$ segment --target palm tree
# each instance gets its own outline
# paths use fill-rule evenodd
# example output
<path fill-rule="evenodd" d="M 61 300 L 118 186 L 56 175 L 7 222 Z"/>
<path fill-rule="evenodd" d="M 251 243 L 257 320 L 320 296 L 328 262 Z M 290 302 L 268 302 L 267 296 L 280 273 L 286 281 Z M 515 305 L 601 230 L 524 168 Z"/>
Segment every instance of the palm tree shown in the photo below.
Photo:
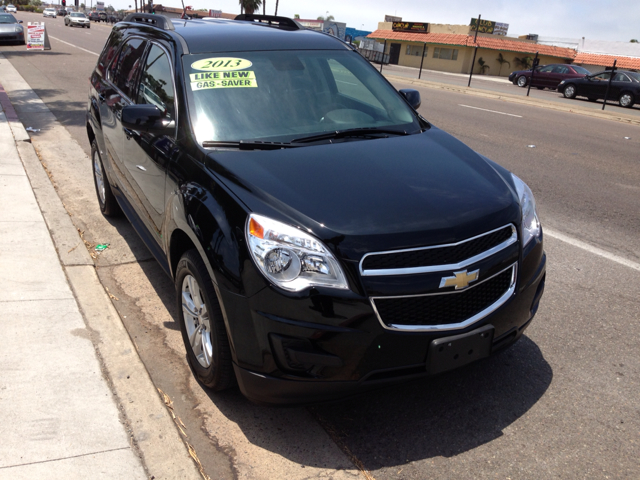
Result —
<path fill-rule="evenodd" d="M 321 16 L 317 17 L 317 20 L 328 21 L 326 22 L 332 21 L 335 19 L 333 15 L 327 15 L 326 17 Z M 326 13 L 328 14 L 328 12 Z"/>
<path fill-rule="evenodd" d="M 262 0 L 239 0 L 239 3 L 241 7 L 241 14 L 244 10 L 244 13 L 249 14 L 253 14 L 255 10 L 257 10 L 262 4 Z"/>
<path fill-rule="evenodd" d="M 510 62 L 505 59 L 502 54 L 503 53 L 499 53 L 498 56 L 497 60 L 500 65 L 498 76 L 500 76 L 501 69 L 503 65 L 505 63 L 509 65 L 510 68 Z"/>
<path fill-rule="evenodd" d="M 516 57 L 515 56 L 514 61 L 516 65 L 520 65 L 522 68 L 526 70 L 531 68 L 533 59 L 529 56 L 528 56 L 520 58 Z"/>
<path fill-rule="evenodd" d="M 490 66 L 486 64 L 486 63 L 481 56 L 478 60 L 478 64 L 480 68 L 480 72 L 481 74 L 485 74 L 488 69 L 490 69 Z"/>

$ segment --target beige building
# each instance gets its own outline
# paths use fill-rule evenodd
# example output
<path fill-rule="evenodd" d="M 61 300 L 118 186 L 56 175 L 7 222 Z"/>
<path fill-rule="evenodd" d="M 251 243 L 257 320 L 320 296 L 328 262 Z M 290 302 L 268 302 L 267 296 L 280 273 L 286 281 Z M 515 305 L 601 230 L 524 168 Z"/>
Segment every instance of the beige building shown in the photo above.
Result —
<path fill-rule="evenodd" d="M 424 69 L 458 73 L 469 73 L 473 58 L 475 48 L 478 47 L 474 72 L 492 75 L 508 76 L 511 71 L 524 68 L 517 59 L 532 57 L 538 52 L 541 65 L 549 63 L 572 63 L 576 53 L 574 49 L 538 44 L 531 40 L 479 33 L 474 44 L 474 33 L 470 33 L 470 25 L 454 25 L 428 24 L 427 33 L 393 31 L 391 22 L 379 22 L 378 29 L 366 37 L 386 44 L 385 53 L 389 55 L 389 63 L 419 68 L 422 61 Z M 486 66 L 484 70 L 480 65 L 483 61 Z M 503 60 L 502 66 L 499 59 Z"/>

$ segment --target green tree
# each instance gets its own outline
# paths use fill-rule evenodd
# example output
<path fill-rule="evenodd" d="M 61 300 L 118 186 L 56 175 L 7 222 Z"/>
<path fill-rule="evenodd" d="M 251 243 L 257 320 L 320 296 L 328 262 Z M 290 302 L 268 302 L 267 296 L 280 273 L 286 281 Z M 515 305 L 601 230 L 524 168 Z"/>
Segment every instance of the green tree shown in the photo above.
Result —
<path fill-rule="evenodd" d="M 317 20 L 328 21 L 332 21 L 335 19 L 333 15 L 327 15 L 326 17 L 321 16 L 317 17 Z M 326 13 L 328 14 L 328 12 Z"/>
<path fill-rule="evenodd" d="M 478 64 L 480 68 L 480 72 L 481 74 L 485 74 L 488 69 L 490 69 L 490 66 L 486 64 L 486 63 L 481 56 L 478 60 Z"/>
<path fill-rule="evenodd" d="M 497 60 L 500 65 L 498 76 L 500 76 L 501 69 L 502 67 L 505 63 L 508 64 L 509 68 L 511 66 L 509 61 L 508 61 L 503 57 L 502 53 L 499 53 L 498 56 Z"/>
<path fill-rule="evenodd" d="M 241 12 L 243 12 L 247 14 L 253 14 L 262 4 L 262 0 L 239 0 L 239 3 L 241 7 Z"/>
<path fill-rule="evenodd" d="M 631 38 L 630 43 L 639 43 L 639 40 L 637 39 L 632 39 Z"/>
<path fill-rule="evenodd" d="M 298 14 L 294 14 L 294 19 L 300 19 L 300 15 Z"/>
<path fill-rule="evenodd" d="M 86 7 L 84 3 L 80 3 L 80 8 L 83 12 L 84 11 Z"/>
<path fill-rule="evenodd" d="M 529 56 L 528 56 L 520 58 L 516 57 L 515 56 L 514 61 L 516 65 L 520 65 L 523 69 L 530 69 L 532 66 L 533 58 Z"/>
<path fill-rule="evenodd" d="M 29 4 L 34 6 L 36 7 L 40 7 L 42 5 L 42 1 L 40 0 L 30 0 L 29 3 Z"/>

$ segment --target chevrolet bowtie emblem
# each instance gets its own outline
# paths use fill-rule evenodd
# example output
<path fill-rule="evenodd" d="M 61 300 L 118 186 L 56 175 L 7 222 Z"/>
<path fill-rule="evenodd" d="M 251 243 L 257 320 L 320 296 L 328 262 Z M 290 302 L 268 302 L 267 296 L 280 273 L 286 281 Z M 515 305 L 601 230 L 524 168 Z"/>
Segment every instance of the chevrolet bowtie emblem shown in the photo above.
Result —
<path fill-rule="evenodd" d="M 477 270 L 467 273 L 467 269 L 463 271 L 453 272 L 455 276 L 447 277 L 442 277 L 440 284 L 440 288 L 455 286 L 455 290 L 466 288 L 472 282 L 478 280 L 479 274 L 479 270 Z"/>

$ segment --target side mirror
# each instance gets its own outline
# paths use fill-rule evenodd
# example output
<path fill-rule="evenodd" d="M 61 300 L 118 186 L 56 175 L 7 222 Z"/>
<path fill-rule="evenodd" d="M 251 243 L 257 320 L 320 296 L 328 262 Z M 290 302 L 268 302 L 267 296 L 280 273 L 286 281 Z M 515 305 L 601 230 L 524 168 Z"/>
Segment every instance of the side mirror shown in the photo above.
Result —
<path fill-rule="evenodd" d="M 416 110 L 420 107 L 421 103 L 420 93 L 416 90 L 412 89 L 402 89 L 398 91 L 405 97 L 405 98 L 412 107 Z"/>
<path fill-rule="evenodd" d="M 162 135 L 170 133 L 175 126 L 175 122 L 171 119 L 165 116 L 157 106 L 149 104 L 142 104 L 140 105 L 130 105 L 123 108 L 121 118 L 122 126 L 125 128 L 142 132 L 146 132 L 155 135 Z"/>
<path fill-rule="evenodd" d="M 24 22 L 21 20 L 19 20 L 18 23 L 21 24 Z"/>

